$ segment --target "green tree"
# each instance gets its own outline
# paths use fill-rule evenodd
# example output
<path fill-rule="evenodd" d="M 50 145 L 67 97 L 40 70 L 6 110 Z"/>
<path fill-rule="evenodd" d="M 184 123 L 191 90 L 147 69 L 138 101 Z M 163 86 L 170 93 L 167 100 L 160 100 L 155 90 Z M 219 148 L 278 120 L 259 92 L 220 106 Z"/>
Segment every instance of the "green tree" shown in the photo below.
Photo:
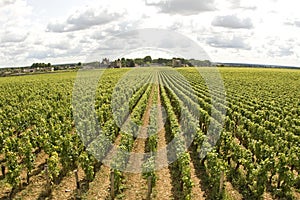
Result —
<path fill-rule="evenodd" d="M 135 63 L 133 59 L 127 59 L 126 62 L 127 67 L 135 67 Z"/>
<path fill-rule="evenodd" d="M 152 60 L 151 56 L 147 56 L 144 58 L 144 62 L 147 63 L 151 63 L 152 61 Z"/>
<path fill-rule="evenodd" d="M 121 67 L 126 67 L 127 65 L 127 63 L 125 58 L 121 58 Z"/>
<path fill-rule="evenodd" d="M 134 62 L 138 65 L 143 65 L 144 64 L 144 60 L 140 58 L 136 58 L 135 60 L 134 58 Z"/>

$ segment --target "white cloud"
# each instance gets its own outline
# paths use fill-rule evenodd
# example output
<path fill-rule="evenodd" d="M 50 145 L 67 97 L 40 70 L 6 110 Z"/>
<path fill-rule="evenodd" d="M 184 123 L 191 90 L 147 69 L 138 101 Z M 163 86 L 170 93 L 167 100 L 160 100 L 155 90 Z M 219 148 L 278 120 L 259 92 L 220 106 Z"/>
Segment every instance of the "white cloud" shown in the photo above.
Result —
<path fill-rule="evenodd" d="M 186 15 L 192 15 L 207 11 L 211 11 L 215 10 L 214 0 L 173 0 L 153 1 L 148 1 L 146 0 L 146 4 L 149 5 L 155 6 L 159 8 L 160 12 L 165 13 L 173 14 Z"/>
<path fill-rule="evenodd" d="M 295 46 L 297 46 L 297 40 L 293 39 L 282 40 L 280 37 L 271 37 L 273 38 L 269 38 L 268 41 L 264 46 L 267 50 L 267 55 L 274 58 L 279 57 L 286 57 L 291 56 L 295 54 L 294 49 Z"/>
<path fill-rule="evenodd" d="M 82 11 L 78 11 L 70 16 L 64 21 L 60 22 L 61 21 L 50 22 L 47 27 L 47 30 L 51 32 L 67 32 L 80 30 L 87 29 L 94 26 L 106 24 L 114 21 L 120 18 L 124 13 L 111 12 L 107 9 L 97 8 L 89 8 L 87 9 Z"/>
<path fill-rule="evenodd" d="M 247 18 L 241 19 L 235 15 L 227 15 L 225 16 L 219 16 L 215 17 L 213 21 L 212 20 L 212 25 L 214 26 L 218 26 L 227 28 L 238 29 L 249 29 L 253 28 L 253 24 L 250 18 Z"/>
<path fill-rule="evenodd" d="M 169 30 L 184 34 L 188 38 L 195 39 L 207 52 L 213 61 L 247 62 L 297 65 L 300 58 L 299 38 L 300 32 L 300 16 L 296 0 L 285 1 L 281 0 L 255 0 L 251 1 L 245 0 L 204 1 L 200 0 L 108 0 L 97 1 L 93 0 L 82 0 L 62 1 L 58 0 L 48 1 L 26 0 L 1 0 L 0 5 L 0 66 L 19 66 L 30 65 L 34 62 L 48 62 L 55 63 L 84 61 L 86 56 L 92 53 L 98 53 L 98 58 L 105 54 L 116 54 L 121 45 L 113 42 L 103 46 L 103 42 L 114 36 L 134 29 L 153 28 Z M 166 37 L 165 41 L 157 42 L 158 47 L 171 50 L 175 48 L 188 50 L 182 42 L 172 42 Z M 140 42 L 134 39 L 135 35 L 131 35 L 125 42 L 125 46 L 132 50 L 141 46 Z M 153 35 L 146 36 L 152 40 Z M 145 39 L 144 43 L 150 42 Z"/>
<path fill-rule="evenodd" d="M 28 36 L 28 33 L 27 32 L 23 32 L 23 34 L 21 29 L 21 31 L 15 30 L 7 30 L 2 33 L 2 37 L 0 39 L 1 43 L 18 43 L 22 42 L 26 40 Z"/>
<path fill-rule="evenodd" d="M 70 44 L 69 40 L 65 39 L 66 40 L 57 41 L 53 43 L 48 44 L 48 47 L 55 49 L 62 50 L 67 50 L 71 48 L 71 44 Z"/>
<path fill-rule="evenodd" d="M 2 7 L 13 4 L 18 0 L 3 0 L 1 1 L 0 2 L 0 7 Z"/>
<path fill-rule="evenodd" d="M 238 36 L 229 37 L 222 35 L 224 36 L 220 35 L 222 36 L 215 36 L 207 39 L 206 43 L 213 47 L 220 48 L 225 48 L 240 49 L 249 50 L 251 49 L 250 45 L 246 43 L 244 39 Z"/>
<path fill-rule="evenodd" d="M 229 1 L 231 4 L 230 8 L 235 9 L 239 8 L 247 10 L 249 9 L 250 10 L 256 10 L 258 5 L 254 3 L 252 2 L 254 1 L 242 0 L 229 0 Z"/>
<path fill-rule="evenodd" d="M 268 53 L 269 56 L 274 57 L 283 57 L 293 55 L 294 53 L 291 47 L 279 47 L 276 49 L 271 49 Z"/>

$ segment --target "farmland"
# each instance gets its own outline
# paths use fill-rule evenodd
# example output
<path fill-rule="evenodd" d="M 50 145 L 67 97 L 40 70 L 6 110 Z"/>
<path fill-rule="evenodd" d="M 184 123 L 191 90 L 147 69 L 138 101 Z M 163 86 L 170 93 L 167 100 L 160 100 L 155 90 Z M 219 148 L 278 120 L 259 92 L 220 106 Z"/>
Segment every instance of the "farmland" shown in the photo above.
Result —
<path fill-rule="evenodd" d="M 207 86 L 204 76 L 214 77 L 217 73 L 209 68 L 156 68 L 133 69 L 128 68 L 99 70 L 82 72 L 80 77 L 74 72 L 14 77 L 5 77 L 0 79 L 0 161 L 1 168 L 0 179 L 0 199 L 109 199 L 113 196 L 117 199 L 146 199 L 147 195 L 154 199 L 300 199 L 300 70 L 282 69 L 218 68 L 224 84 L 225 91 L 218 85 Z M 142 168 L 141 173 L 132 173 L 137 164 Z M 143 153 L 143 157 L 134 157 L 128 152 Z M 171 144 L 166 153 L 160 154 L 160 150 Z M 217 133 L 220 129 L 220 134 L 210 135 L 211 126 Z M 103 72 L 99 83 L 96 75 Z M 210 149 L 200 158 L 203 149 Z M 99 161 L 109 162 L 111 168 Z M 93 81 L 97 83 L 95 88 L 91 85 Z M 114 144 L 114 148 L 110 148 L 110 144 Z M 96 128 L 101 126 L 101 132 Z M 92 99 L 89 94 L 95 95 Z"/>

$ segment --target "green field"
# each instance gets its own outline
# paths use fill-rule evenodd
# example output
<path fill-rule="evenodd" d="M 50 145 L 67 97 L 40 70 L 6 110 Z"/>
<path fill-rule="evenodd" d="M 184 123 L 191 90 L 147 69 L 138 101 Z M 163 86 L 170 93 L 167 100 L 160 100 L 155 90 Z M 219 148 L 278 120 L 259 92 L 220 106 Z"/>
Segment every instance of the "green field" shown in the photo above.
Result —
<path fill-rule="evenodd" d="M 117 199 L 146 199 L 148 192 L 152 199 L 300 199 L 300 70 L 282 69 L 219 68 L 225 90 L 220 85 L 214 84 L 210 87 L 205 83 L 205 77 L 217 78 L 218 74 L 210 68 L 158 68 L 133 69 L 127 68 L 89 71 L 83 71 L 76 80 L 77 73 L 73 72 L 0 78 L 0 167 L 0 199 L 76 199 L 110 199 L 112 194 Z M 175 156 L 177 159 L 165 168 L 155 170 L 159 163 L 155 154 L 173 140 L 176 147 L 170 149 L 165 158 L 169 161 Z M 142 173 L 123 172 L 136 162 L 143 162 Z M 135 161 L 126 151 L 132 152 L 149 153 L 145 157 Z M 113 169 L 101 164 L 100 160 L 110 158 Z M 122 149 L 113 155 L 109 146 L 112 142 L 118 150 Z M 186 140 L 190 133 L 193 137 L 191 143 L 186 149 Z M 220 129 L 220 135 L 210 134 L 210 125 L 216 131 Z M 92 84 L 103 71 L 101 78 L 95 88 Z M 79 188 L 77 190 L 74 170 L 77 170 Z M 199 157 L 203 149 L 210 149 L 203 157 Z M 148 184 L 152 186 L 152 190 L 148 191 Z M 226 110 L 226 115 L 222 115 L 222 110 Z M 101 126 L 101 131 L 97 130 L 97 126 Z M 148 137 L 139 138 L 143 134 Z M 89 94 L 95 95 L 92 99 Z M 130 112 L 127 116 L 126 109 Z M 95 108 L 90 112 L 91 107 Z"/>

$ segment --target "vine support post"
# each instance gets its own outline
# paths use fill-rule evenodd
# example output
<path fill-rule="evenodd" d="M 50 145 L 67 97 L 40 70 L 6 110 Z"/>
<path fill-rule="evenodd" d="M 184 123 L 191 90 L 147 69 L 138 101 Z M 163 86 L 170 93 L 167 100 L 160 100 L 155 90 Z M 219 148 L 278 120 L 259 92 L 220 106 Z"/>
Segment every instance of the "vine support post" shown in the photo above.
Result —
<path fill-rule="evenodd" d="M 75 177 L 76 183 L 76 187 L 79 191 L 80 188 L 80 185 L 78 173 L 78 170 L 74 170 Z"/>
<path fill-rule="evenodd" d="M 26 182 L 28 186 L 30 182 L 30 174 L 27 170 L 26 178 Z"/>
<path fill-rule="evenodd" d="M 220 197 L 222 195 L 224 183 L 225 176 L 224 171 L 221 171 L 220 178 L 219 193 Z"/>
<path fill-rule="evenodd" d="M 22 180 L 21 175 L 18 177 L 19 181 L 18 189 L 21 190 L 22 188 Z"/>
<path fill-rule="evenodd" d="M 114 179 L 114 171 L 112 170 L 110 174 L 111 187 L 110 185 L 111 191 L 110 190 L 111 193 L 111 199 L 114 199 L 115 198 L 115 194 Z"/>
<path fill-rule="evenodd" d="M 46 164 L 44 168 L 46 177 L 46 192 L 47 194 L 51 192 L 51 182 L 49 172 L 48 165 Z"/>
<path fill-rule="evenodd" d="M 81 199 L 81 194 L 80 185 L 78 173 L 78 170 L 77 169 L 75 170 L 74 171 L 76 183 L 76 198 L 77 200 Z"/>
<path fill-rule="evenodd" d="M 9 195 L 9 200 L 12 200 L 13 199 L 13 195 L 15 190 L 15 188 L 13 187 Z"/>
<path fill-rule="evenodd" d="M 147 200 L 150 200 L 151 199 L 152 187 L 152 176 L 149 176 L 147 180 L 148 185 Z"/>
<path fill-rule="evenodd" d="M 5 166 L 3 165 L 1 165 L 1 169 L 3 177 L 5 178 Z"/>
<path fill-rule="evenodd" d="M 277 180 L 277 188 L 278 190 L 281 186 L 281 179 L 280 174 Z"/>

